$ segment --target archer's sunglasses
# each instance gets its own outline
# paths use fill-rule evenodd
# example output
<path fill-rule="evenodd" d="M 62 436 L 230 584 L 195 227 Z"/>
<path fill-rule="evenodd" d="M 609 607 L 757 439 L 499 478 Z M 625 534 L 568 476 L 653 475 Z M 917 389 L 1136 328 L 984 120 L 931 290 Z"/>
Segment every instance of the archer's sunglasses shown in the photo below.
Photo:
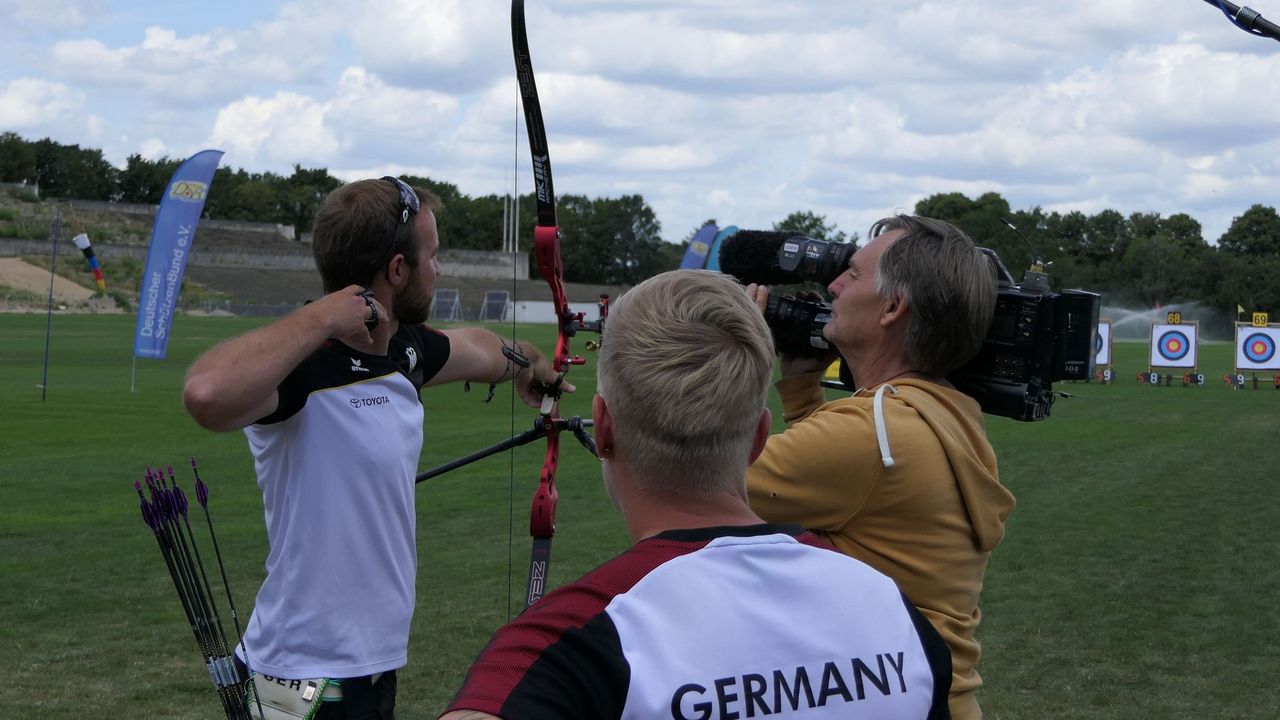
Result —
<path fill-rule="evenodd" d="M 390 176 L 385 176 L 380 179 L 389 182 L 397 188 L 400 198 L 400 208 L 398 212 L 398 224 L 385 253 L 383 263 L 393 257 L 396 245 L 401 233 L 401 228 L 409 224 L 411 216 L 416 216 L 420 211 L 420 200 L 417 194 L 408 184 L 396 177 Z"/>

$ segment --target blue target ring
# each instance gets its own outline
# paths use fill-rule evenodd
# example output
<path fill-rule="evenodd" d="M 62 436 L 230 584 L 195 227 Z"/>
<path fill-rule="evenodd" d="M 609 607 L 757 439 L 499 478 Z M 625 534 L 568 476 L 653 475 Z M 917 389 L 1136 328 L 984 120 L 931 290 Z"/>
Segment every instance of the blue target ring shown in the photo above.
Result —
<path fill-rule="evenodd" d="M 1259 364 L 1269 362 L 1276 354 L 1276 344 L 1273 338 L 1264 333 L 1254 333 L 1245 339 L 1243 349 L 1245 357 L 1251 362 Z"/>
<path fill-rule="evenodd" d="M 1095 332 L 1095 355 L 1099 353 L 1103 350 L 1103 340 L 1100 332 Z"/>
<path fill-rule="evenodd" d="M 1176 361 L 1186 357 L 1190 350 L 1191 345 L 1186 334 L 1177 330 L 1166 332 L 1160 339 L 1158 343 L 1158 351 L 1161 357 L 1171 361 Z"/>

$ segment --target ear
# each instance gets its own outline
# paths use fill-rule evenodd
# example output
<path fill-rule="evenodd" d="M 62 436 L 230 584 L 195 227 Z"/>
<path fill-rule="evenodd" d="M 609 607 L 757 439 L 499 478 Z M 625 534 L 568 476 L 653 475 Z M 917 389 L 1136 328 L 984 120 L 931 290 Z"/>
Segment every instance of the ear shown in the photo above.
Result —
<path fill-rule="evenodd" d="M 753 435 L 751 450 L 749 457 L 749 464 L 754 463 L 763 451 L 772 427 L 772 417 L 769 408 L 763 408 Z"/>
<path fill-rule="evenodd" d="M 390 284 L 394 287 L 399 287 L 407 283 L 411 269 L 407 263 L 402 253 L 396 253 L 388 262 L 384 274 Z"/>
<path fill-rule="evenodd" d="M 905 296 L 894 296 L 881 299 L 879 323 L 882 327 L 887 328 L 900 321 L 905 319 L 909 309 L 909 305 Z"/>
<path fill-rule="evenodd" d="M 612 418 L 606 401 L 601 395 L 597 394 L 593 397 L 592 408 L 593 429 L 598 451 L 602 454 L 607 450 L 612 451 L 615 447 L 614 429 L 612 425 Z"/>

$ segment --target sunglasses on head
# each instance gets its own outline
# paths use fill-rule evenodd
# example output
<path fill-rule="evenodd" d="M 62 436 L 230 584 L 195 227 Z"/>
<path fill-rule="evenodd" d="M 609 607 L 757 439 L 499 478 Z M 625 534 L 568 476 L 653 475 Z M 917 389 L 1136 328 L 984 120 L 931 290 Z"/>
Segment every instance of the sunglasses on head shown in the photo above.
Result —
<path fill-rule="evenodd" d="M 400 198 L 400 207 L 398 211 L 398 224 L 385 254 L 386 259 L 393 257 L 398 238 L 401 234 L 401 228 L 408 224 L 411 217 L 419 214 L 421 208 L 419 196 L 408 184 L 396 177 L 390 176 L 385 176 L 380 179 L 386 181 L 397 187 Z"/>

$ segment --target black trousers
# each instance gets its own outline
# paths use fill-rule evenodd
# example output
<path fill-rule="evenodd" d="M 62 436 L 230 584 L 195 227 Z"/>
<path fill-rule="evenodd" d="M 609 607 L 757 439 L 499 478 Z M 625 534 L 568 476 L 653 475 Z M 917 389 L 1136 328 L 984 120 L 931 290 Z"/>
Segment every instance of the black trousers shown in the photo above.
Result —
<path fill-rule="evenodd" d="M 394 709 L 396 701 L 397 685 L 396 671 L 392 670 L 381 674 L 375 683 L 370 676 L 341 679 L 340 686 L 342 690 L 343 698 L 341 702 L 321 702 L 313 720 L 395 720 Z M 236 656 L 235 664 L 242 677 L 248 678 L 247 667 Z M 250 711 L 256 717 L 257 709 L 251 706 Z"/>

